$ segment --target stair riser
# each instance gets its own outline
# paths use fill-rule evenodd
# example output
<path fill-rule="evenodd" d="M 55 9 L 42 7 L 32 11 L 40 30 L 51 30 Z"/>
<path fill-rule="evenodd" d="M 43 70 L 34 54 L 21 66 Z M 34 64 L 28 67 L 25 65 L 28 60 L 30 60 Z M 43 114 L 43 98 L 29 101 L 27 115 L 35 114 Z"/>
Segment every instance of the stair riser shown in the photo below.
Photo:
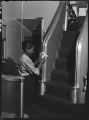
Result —
<path fill-rule="evenodd" d="M 66 39 L 66 41 L 62 41 L 61 47 L 64 49 L 71 49 L 73 44 L 72 42 L 68 42 Z"/>
<path fill-rule="evenodd" d="M 69 52 L 71 51 L 66 52 L 68 51 L 59 51 L 58 55 L 58 59 L 59 58 L 67 59 L 69 55 Z"/>
<path fill-rule="evenodd" d="M 55 88 L 51 86 L 47 86 L 46 89 L 46 94 L 52 95 L 58 97 L 63 97 L 68 98 L 69 94 L 69 89 L 63 88 L 64 87 L 56 88 Z"/>
<path fill-rule="evenodd" d="M 68 39 L 72 40 L 76 38 L 76 36 L 80 33 L 77 31 L 65 31 L 64 30 L 62 39 Z"/>
<path fill-rule="evenodd" d="M 61 72 L 57 73 L 56 72 L 51 74 L 51 79 L 52 81 L 63 82 L 68 82 L 69 78 L 69 75 L 67 74 L 59 73 Z"/>
<path fill-rule="evenodd" d="M 55 69 L 59 69 L 66 70 L 67 72 L 68 69 L 67 62 L 57 61 L 55 63 Z"/>

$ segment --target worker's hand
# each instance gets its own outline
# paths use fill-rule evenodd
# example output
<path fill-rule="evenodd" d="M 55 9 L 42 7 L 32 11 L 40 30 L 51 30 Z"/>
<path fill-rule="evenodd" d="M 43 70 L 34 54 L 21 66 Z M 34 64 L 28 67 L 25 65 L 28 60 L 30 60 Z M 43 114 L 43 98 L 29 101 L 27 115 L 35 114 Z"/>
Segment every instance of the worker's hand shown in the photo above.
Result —
<path fill-rule="evenodd" d="M 40 55 L 41 59 L 47 59 L 48 57 L 48 55 L 44 52 L 43 51 Z"/>

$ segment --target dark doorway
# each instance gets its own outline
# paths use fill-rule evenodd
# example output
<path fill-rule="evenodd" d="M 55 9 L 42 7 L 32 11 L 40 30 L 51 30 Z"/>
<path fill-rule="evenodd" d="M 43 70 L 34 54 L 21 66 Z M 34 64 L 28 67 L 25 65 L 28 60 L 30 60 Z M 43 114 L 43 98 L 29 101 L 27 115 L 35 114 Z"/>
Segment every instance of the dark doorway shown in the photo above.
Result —
<path fill-rule="evenodd" d="M 37 58 L 38 60 L 39 54 L 41 51 L 42 46 L 41 35 L 41 19 L 40 19 L 38 24 L 35 26 L 33 26 L 32 39 L 32 43 L 34 47 L 35 45 L 35 51 L 33 56 L 33 60 L 34 62 Z"/>
<path fill-rule="evenodd" d="M 22 19 L 24 20 L 18 19 L 18 20 L 24 27 L 24 29 L 25 27 L 27 31 L 28 30 L 31 34 L 32 35 L 27 34 L 29 33 L 23 32 L 23 38 L 24 36 L 23 40 L 27 40 L 27 39 L 31 40 L 32 45 L 35 47 L 35 51 L 32 57 L 33 63 L 37 58 L 38 60 L 39 55 L 41 51 L 42 45 L 42 38 L 41 40 L 42 36 L 42 28 L 41 30 L 42 26 L 42 19 L 44 18 L 39 17 L 41 18 L 27 19 Z M 21 23 L 22 22 L 24 23 Z"/>

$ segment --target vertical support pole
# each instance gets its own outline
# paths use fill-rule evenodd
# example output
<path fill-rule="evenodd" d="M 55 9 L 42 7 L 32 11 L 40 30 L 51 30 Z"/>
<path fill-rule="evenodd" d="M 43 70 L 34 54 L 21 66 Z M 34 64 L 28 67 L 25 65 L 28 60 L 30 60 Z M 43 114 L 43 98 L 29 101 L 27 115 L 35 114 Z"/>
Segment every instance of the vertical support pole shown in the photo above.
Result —
<path fill-rule="evenodd" d="M 46 82 L 45 75 L 45 69 L 46 71 L 45 66 L 45 62 L 42 67 L 42 80 L 40 82 L 40 95 L 44 95 L 45 93 L 45 88 L 46 90 L 45 86 L 46 88 L 45 83 Z M 42 51 L 45 52 L 45 41 L 43 41 L 44 33 L 44 19 L 42 17 L 41 26 L 41 37 L 42 47 Z"/>
<path fill-rule="evenodd" d="M 24 103 L 23 105 L 24 101 L 24 77 L 21 77 L 21 96 L 20 100 L 21 104 L 20 105 L 20 118 L 24 118 Z"/>
<path fill-rule="evenodd" d="M 20 118 L 24 118 L 24 104 L 23 106 L 24 100 L 24 77 L 21 76 L 21 89 L 20 102 Z M 22 23 L 21 28 L 21 49 L 22 51 L 22 46 L 23 32 L 22 26 L 23 24 L 23 1 L 21 1 L 22 6 L 22 10 L 21 21 L 21 25 Z M 21 54 L 22 56 L 22 52 L 21 50 Z"/>
<path fill-rule="evenodd" d="M 46 64 L 45 66 L 46 62 L 45 62 L 42 67 L 42 79 L 40 83 L 40 95 L 44 95 L 45 93 L 46 87 L 45 82 L 46 84 L 46 78 L 45 80 L 46 74 Z M 45 40 L 43 43 L 43 50 L 46 54 L 45 49 Z"/>
<path fill-rule="evenodd" d="M 75 85 L 73 88 L 72 86 L 71 93 L 71 99 L 73 104 L 75 104 L 79 103 L 79 87 L 78 89 Z"/>
<path fill-rule="evenodd" d="M 4 40 L 4 56 L 3 56 L 5 60 L 6 56 L 6 40 Z"/>

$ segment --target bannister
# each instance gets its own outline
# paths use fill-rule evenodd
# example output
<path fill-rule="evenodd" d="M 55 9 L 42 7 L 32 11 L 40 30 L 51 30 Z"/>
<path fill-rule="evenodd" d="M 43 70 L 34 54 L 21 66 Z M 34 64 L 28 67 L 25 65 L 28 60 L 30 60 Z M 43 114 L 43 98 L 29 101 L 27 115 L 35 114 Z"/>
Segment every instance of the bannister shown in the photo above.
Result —
<path fill-rule="evenodd" d="M 45 33 L 43 37 L 43 41 L 46 40 L 50 33 L 54 23 L 56 17 L 57 17 L 59 10 L 60 8 L 61 10 L 61 7 L 63 3 L 64 2 L 60 2 L 56 12 L 52 20 Z"/>
<path fill-rule="evenodd" d="M 52 35 L 56 25 L 57 25 L 59 19 L 62 11 L 62 9 L 65 3 L 65 7 L 66 5 L 66 1 L 62 1 L 61 3 L 61 0 L 58 8 L 51 23 L 50 24 L 48 29 L 43 38 L 44 39 L 43 42 L 43 50 L 47 55 L 47 46 L 50 40 L 50 38 Z M 42 74 L 43 73 L 42 77 L 42 81 L 45 82 L 46 82 L 46 74 L 47 60 L 44 64 L 43 68 L 42 72 L 43 70 Z M 49 59 L 49 58 L 48 57 L 48 59 Z"/>
<path fill-rule="evenodd" d="M 88 16 L 87 14 L 82 28 L 79 36 L 76 44 L 76 55 L 75 62 L 76 60 L 75 65 L 75 83 L 74 88 L 79 89 L 79 92 L 81 88 L 82 90 L 81 86 L 82 88 L 82 81 L 81 80 L 84 74 L 86 74 L 87 71 L 87 65 L 85 65 L 86 64 L 88 63 L 84 62 L 85 59 L 85 61 L 86 61 L 88 55 L 87 54 L 87 48 L 88 50 L 87 46 L 88 42 L 87 44 L 88 40 L 88 37 L 87 39 L 88 35 L 88 27 L 87 29 L 88 23 Z M 81 98 L 80 93 L 78 93 L 80 97 L 79 98 L 79 102 L 81 102 L 81 101 L 80 98 L 81 100 L 80 96 Z M 84 55 L 87 55 L 85 56 L 83 56 L 83 58 L 82 57 L 83 53 L 84 51 L 85 54 Z M 82 64 L 83 65 L 84 63 L 84 65 L 83 69 L 82 68 Z M 82 59 L 84 58 L 84 60 L 83 60 Z M 83 62 L 83 64 L 81 63 Z M 84 68 L 85 66 L 86 68 Z M 82 70 L 85 69 L 84 70 L 84 71 Z M 76 95 L 75 97 L 77 97 Z"/>
<path fill-rule="evenodd" d="M 61 34 L 63 30 L 64 20 L 65 20 L 66 6 L 66 1 L 62 1 L 62 3 L 60 0 L 59 7 L 58 6 L 57 10 L 54 16 L 52 21 L 49 26 L 44 36 L 43 37 L 43 52 L 46 54 L 48 54 L 48 58 L 44 64 L 42 68 L 42 76 L 41 87 L 41 91 L 40 89 L 41 93 L 39 94 L 43 95 L 45 94 L 46 88 L 46 84 L 45 84 L 50 77 L 49 73 L 51 73 L 51 70 L 53 66 L 53 62 L 56 56 L 57 51 L 56 53 L 59 44 L 61 40 L 61 35 L 63 34 Z"/>
<path fill-rule="evenodd" d="M 60 1 L 59 5 L 55 14 L 46 32 L 43 37 L 43 41 L 47 42 L 46 41 L 48 40 L 48 36 L 51 35 L 52 31 L 53 30 L 55 25 L 53 24 L 57 24 L 55 23 L 59 20 L 55 18 L 59 18 L 57 17 L 60 16 L 60 15 L 62 8 L 63 4 L 67 2 L 65 1 L 60 2 L 62 1 Z M 58 14 L 58 13 L 59 13 L 59 14 Z"/>
<path fill-rule="evenodd" d="M 86 24 L 88 20 L 87 16 L 86 15 L 86 19 L 85 19 L 83 27 L 78 38 L 76 45 L 76 68 L 75 72 L 76 70 L 75 74 L 76 78 L 75 76 L 75 86 L 79 87 L 79 85 L 77 79 L 77 70 L 78 64 L 77 66 L 78 61 L 77 63 L 78 59 L 79 56 L 78 55 L 78 50 L 81 50 L 81 42 L 80 44 L 81 40 L 81 36 L 85 35 L 84 34 L 84 30 L 86 26 Z M 82 38 L 82 40 L 83 40 L 83 39 Z M 80 64 L 80 63 L 79 62 L 79 64 Z"/>

